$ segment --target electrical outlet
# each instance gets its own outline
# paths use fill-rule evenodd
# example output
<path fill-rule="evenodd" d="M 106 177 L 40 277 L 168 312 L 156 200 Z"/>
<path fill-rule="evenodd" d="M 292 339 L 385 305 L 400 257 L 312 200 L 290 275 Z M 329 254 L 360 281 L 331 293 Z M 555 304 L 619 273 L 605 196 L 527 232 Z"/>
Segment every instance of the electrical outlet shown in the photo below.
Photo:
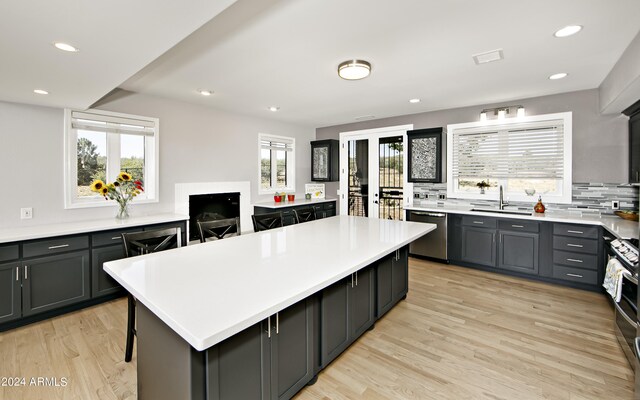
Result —
<path fill-rule="evenodd" d="M 414 197 L 415 199 L 419 199 L 420 198 L 420 194 L 418 193 L 414 193 Z"/>
<path fill-rule="evenodd" d="M 611 201 L 611 206 L 613 210 L 618 210 L 619 208 L 619 202 L 618 200 L 615 200 Z"/>
<path fill-rule="evenodd" d="M 446 194 L 438 194 L 438 199 L 441 200 L 446 200 Z"/>
<path fill-rule="evenodd" d="M 31 219 L 33 216 L 33 210 L 30 206 L 29 208 L 21 208 L 20 213 L 21 211 L 21 219 Z"/>

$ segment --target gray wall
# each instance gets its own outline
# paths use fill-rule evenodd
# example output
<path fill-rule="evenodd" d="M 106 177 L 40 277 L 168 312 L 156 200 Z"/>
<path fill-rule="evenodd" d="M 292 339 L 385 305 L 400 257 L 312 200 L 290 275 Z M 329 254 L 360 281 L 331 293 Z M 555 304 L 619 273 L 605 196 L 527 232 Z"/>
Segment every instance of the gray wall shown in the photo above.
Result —
<path fill-rule="evenodd" d="M 640 99 L 640 32 L 634 39 L 627 48 L 600 86 L 600 110 L 604 113 L 619 113 Z"/>
<path fill-rule="evenodd" d="M 99 109 L 160 118 L 160 202 L 156 204 L 132 204 L 132 215 L 139 215 L 158 212 L 174 212 L 174 184 L 181 182 L 218 181 L 251 181 L 252 201 L 267 200 L 272 196 L 257 196 L 258 172 L 257 136 L 259 132 L 296 137 L 296 190 L 302 194 L 310 173 L 310 141 L 314 139 L 314 129 L 219 111 L 211 108 L 149 96 L 119 92 L 102 101 Z M 51 108 L 0 102 L 0 170 L 4 171 L 4 192 L 0 197 L 0 228 L 17 227 L 100 218 L 108 218 L 115 215 L 115 207 L 64 210 L 63 165 L 63 110 Z M 33 220 L 20 220 L 20 207 L 33 207 L 34 216 Z"/>
<path fill-rule="evenodd" d="M 582 91 L 511 101 L 504 103 L 499 103 L 421 113 L 320 128 L 316 128 L 316 139 L 339 139 L 339 133 L 343 132 L 407 124 L 414 124 L 414 129 L 445 126 L 448 124 L 468 122 L 479 120 L 479 114 L 482 109 L 514 104 L 520 104 L 525 107 L 527 116 L 572 111 L 573 115 L 573 182 L 609 182 L 620 183 L 628 181 L 628 118 L 620 114 L 604 115 L 599 112 L 599 93 L 596 88 Z M 335 196 L 339 183 L 327 183 L 327 194 Z"/>

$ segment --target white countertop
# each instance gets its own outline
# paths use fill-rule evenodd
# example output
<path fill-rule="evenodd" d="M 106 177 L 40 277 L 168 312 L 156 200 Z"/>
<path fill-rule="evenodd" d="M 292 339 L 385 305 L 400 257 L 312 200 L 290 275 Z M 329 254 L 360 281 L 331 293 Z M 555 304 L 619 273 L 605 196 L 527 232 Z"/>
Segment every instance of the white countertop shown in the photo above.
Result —
<path fill-rule="evenodd" d="M 349 216 L 339 216 L 175 249 L 153 254 L 105 263 L 103 268 L 140 301 L 193 347 L 202 351 L 332 284 L 436 228 L 431 224 L 373 219 Z"/>
<path fill-rule="evenodd" d="M 0 243 L 12 242 L 42 238 L 68 235 L 125 228 L 178 221 L 188 220 L 189 216 L 185 215 L 168 213 L 143 216 L 133 216 L 123 220 L 113 218 L 94 220 L 88 220 L 73 222 L 65 222 L 54 224 L 39 225 L 20 228 L 0 229 Z"/>
<path fill-rule="evenodd" d="M 442 206 L 420 205 L 418 206 L 404 206 L 405 210 L 462 214 L 475 215 L 482 215 L 502 218 L 521 219 L 551 222 L 558 222 L 597 225 L 602 226 L 618 238 L 625 239 L 634 238 L 638 238 L 640 224 L 636 221 L 631 221 L 625 220 L 616 216 L 596 216 L 586 215 L 582 216 L 574 214 L 557 212 L 528 215 L 501 213 L 470 211 L 474 207 L 467 205 L 448 205 Z"/>
<path fill-rule="evenodd" d="M 332 198 L 318 199 L 314 199 L 306 200 L 303 195 L 300 199 L 297 195 L 296 198 L 293 202 L 288 201 L 278 202 L 272 201 L 252 204 L 255 206 L 275 209 L 279 208 L 295 206 L 302 206 L 306 205 L 311 206 L 315 204 L 323 203 L 328 202 L 334 202 L 338 199 Z"/>

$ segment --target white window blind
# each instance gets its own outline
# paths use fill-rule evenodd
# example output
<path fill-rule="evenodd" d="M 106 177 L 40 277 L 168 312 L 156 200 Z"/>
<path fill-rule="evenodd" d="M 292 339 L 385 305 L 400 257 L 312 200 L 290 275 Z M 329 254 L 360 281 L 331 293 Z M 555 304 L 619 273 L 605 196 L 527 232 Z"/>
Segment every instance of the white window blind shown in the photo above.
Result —
<path fill-rule="evenodd" d="M 97 115 L 92 113 L 73 111 L 71 113 L 71 120 L 72 128 L 82 130 L 123 134 L 136 135 L 153 136 L 155 132 L 155 122 L 151 120 L 146 120 L 116 116 L 106 115 Z"/>
<path fill-rule="evenodd" d="M 528 179 L 563 179 L 565 154 L 563 120 L 548 121 L 512 124 L 508 126 L 478 127 L 458 129 L 453 132 L 452 173 L 454 179 L 464 178 L 495 179 L 517 178 Z"/>

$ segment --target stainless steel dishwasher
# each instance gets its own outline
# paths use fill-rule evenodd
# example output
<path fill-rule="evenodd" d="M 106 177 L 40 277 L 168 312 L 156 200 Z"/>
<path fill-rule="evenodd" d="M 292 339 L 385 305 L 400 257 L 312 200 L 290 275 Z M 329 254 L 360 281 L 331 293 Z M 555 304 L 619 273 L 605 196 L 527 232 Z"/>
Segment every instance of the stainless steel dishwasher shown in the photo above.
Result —
<path fill-rule="evenodd" d="M 409 250 L 411 254 L 439 259 L 443 260 L 447 260 L 447 213 L 415 211 L 409 211 L 409 220 L 415 222 L 431 223 L 437 226 L 435 230 L 430 232 L 411 243 Z"/>

